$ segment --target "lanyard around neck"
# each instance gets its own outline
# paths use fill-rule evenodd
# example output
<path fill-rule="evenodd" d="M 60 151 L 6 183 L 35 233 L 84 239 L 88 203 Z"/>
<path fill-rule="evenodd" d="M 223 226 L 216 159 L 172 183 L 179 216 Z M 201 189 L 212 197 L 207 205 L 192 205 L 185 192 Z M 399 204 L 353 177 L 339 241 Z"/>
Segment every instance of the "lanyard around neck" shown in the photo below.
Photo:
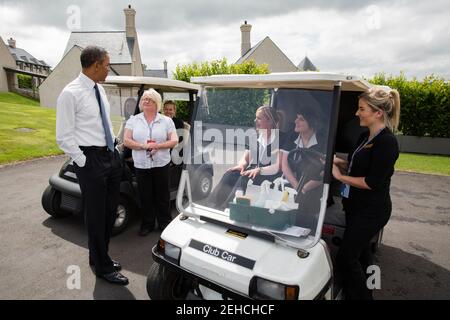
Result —
<path fill-rule="evenodd" d="M 354 159 L 355 155 L 363 149 L 377 137 L 384 129 L 384 128 L 380 130 L 370 139 L 367 139 L 367 141 L 363 141 L 354 152 L 352 155 L 352 156 L 348 169 L 348 174 L 350 174 Z"/>

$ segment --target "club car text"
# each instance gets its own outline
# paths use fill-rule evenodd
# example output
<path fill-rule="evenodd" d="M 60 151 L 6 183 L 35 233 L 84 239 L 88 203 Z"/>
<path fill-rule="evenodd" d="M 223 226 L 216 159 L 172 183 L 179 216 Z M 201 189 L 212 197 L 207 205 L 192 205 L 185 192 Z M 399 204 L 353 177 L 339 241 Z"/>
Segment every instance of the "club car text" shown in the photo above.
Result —
<path fill-rule="evenodd" d="M 236 256 L 234 256 L 226 251 L 222 251 L 217 248 L 213 247 L 209 245 L 204 245 L 203 250 L 203 252 L 207 253 L 216 257 L 220 257 L 222 259 L 230 262 L 234 262 L 236 258 Z"/>
<path fill-rule="evenodd" d="M 203 252 L 207 254 L 221 259 L 241 266 L 252 270 L 255 264 L 255 261 L 235 254 L 227 251 L 195 240 L 191 240 L 189 245 L 190 247 Z"/>

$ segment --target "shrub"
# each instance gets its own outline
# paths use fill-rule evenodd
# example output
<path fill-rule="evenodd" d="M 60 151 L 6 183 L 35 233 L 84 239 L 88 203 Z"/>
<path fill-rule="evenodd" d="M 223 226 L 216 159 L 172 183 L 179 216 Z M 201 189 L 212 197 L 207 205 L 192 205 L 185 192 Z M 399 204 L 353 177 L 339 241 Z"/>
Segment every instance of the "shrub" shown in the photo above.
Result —
<path fill-rule="evenodd" d="M 415 78 L 408 81 L 402 72 L 399 76 L 387 76 L 383 73 L 379 73 L 369 82 L 380 85 L 386 85 L 399 91 L 401 100 L 401 112 L 399 129 L 403 135 L 437 137 L 450 138 L 450 84 L 442 78 L 437 77 L 433 75 L 425 77 L 421 82 Z"/>
<path fill-rule="evenodd" d="M 32 77 L 30 76 L 18 74 L 18 76 L 17 74 L 19 88 L 30 89 L 32 89 L 33 88 L 32 83 Z"/>

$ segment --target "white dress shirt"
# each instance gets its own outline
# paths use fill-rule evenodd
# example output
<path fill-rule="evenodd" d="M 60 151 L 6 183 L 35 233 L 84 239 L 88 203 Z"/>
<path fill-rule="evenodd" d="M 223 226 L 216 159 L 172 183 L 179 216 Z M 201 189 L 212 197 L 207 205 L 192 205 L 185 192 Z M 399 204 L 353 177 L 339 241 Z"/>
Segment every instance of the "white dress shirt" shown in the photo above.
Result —
<path fill-rule="evenodd" d="M 173 120 L 168 117 L 158 113 L 155 118 L 151 123 L 148 123 L 143 112 L 135 116 L 131 116 L 127 122 L 125 128 L 132 131 L 132 139 L 139 143 L 144 144 L 149 140 L 153 140 L 157 143 L 164 143 L 168 141 L 169 134 L 176 133 L 176 129 Z M 168 164 L 171 160 L 170 149 L 159 149 L 152 157 L 148 157 L 147 150 L 132 150 L 132 155 L 135 167 L 141 169 L 149 169 L 157 167 L 162 167 Z"/>
<path fill-rule="evenodd" d="M 64 88 L 57 101 L 56 132 L 56 140 L 61 150 L 71 157 L 74 162 L 82 168 L 85 164 L 86 158 L 79 146 L 95 146 L 102 147 L 107 145 L 106 139 L 98 102 L 96 98 L 94 86 L 95 82 L 81 72 L 78 77 L 70 83 Z M 115 138 L 110 117 L 110 106 L 104 88 L 100 85 L 98 85 L 102 101 L 107 117 L 113 140 Z"/>
<path fill-rule="evenodd" d="M 288 154 L 290 151 L 295 149 L 296 148 L 306 148 L 308 149 L 312 147 L 313 146 L 318 144 L 317 138 L 315 133 L 314 133 L 309 140 L 306 146 L 303 143 L 303 141 L 301 135 L 298 136 L 296 140 L 292 143 L 292 142 L 284 146 L 283 146 L 281 151 L 286 154 Z"/>
<path fill-rule="evenodd" d="M 308 148 L 308 149 L 315 145 L 319 144 L 318 143 L 317 139 L 316 134 L 313 134 L 309 140 L 306 146 L 303 143 L 303 141 L 301 135 L 299 135 L 297 139 L 296 139 L 294 143 L 296 144 L 298 148 Z"/>
<path fill-rule="evenodd" d="M 270 141 L 267 141 L 262 134 L 259 135 L 257 141 L 258 143 L 255 145 L 250 144 L 248 149 L 250 153 L 249 158 L 250 164 L 255 164 L 259 165 L 261 164 L 265 166 L 275 163 L 277 159 L 277 155 L 279 150 L 279 134 L 278 130 L 271 130 Z M 271 144 L 271 154 L 267 156 L 267 147 Z M 256 150 L 257 146 L 259 146 L 259 150 Z M 259 159 L 256 158 L 259 156 Z"/>

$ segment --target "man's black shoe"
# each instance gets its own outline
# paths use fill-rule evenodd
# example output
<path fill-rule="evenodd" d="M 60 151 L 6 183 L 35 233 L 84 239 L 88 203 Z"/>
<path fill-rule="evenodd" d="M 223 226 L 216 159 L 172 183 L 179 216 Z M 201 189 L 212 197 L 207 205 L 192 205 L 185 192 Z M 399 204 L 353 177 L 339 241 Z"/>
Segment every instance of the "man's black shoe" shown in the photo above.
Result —
<path fill-rule="evenodd" d="M 150 227 L 141 227 L 139 233 L 140 236 L 146 236 L 152 232 L 154 228 Z"/>
<path fill-rule="evenodd" d="M 113 267 L 115 271 L 121 271 L 122 269 L 122 267 L 119 262 L 112 260 L 113 264 Z M 94 264 L 90 262 L 89 265 L 92 267 L 94 267 Z"/>
<path fill-rule="evenodd" d="M 99 277 L 104 279 L 110 283 L 114 284 L 123 285 L 128 285 L 129 283 L 129 282 L 128 278 L 124 276 L 119 272 L 116 271 L 111 273 L 100 275 L 99 276 Z"/>

